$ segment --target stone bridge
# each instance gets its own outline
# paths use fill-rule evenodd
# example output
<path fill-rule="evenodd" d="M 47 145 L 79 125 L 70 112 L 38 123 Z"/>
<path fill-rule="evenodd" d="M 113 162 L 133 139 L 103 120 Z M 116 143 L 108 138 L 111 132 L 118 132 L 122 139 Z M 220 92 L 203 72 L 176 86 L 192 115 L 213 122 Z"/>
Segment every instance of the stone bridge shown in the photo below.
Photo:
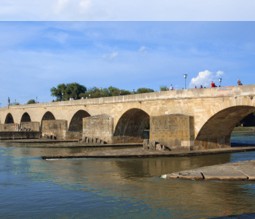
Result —
<path fill-rule="evenodd" d="M 245 117 L 255 111 L 255 85 L 247 86 L 223 87 L 214 88 L 200 89 L 178 90 L 102 98 L 74 100 L 66 101 L 13 106 L 6 107 L 0 109 L 0 134 L 7 132 L 20 132 L 28 131 L 39 132 L 43 136 L 53 136 L 58 139 L 82 139 L 88 142 L 93 142 L 120 143 L 143 142 L 143 139 L 148 138 L 150 142 L 158 142 L 173 149 L 200 149 L 229 147 L 231 133 L 235 126 Z"/>

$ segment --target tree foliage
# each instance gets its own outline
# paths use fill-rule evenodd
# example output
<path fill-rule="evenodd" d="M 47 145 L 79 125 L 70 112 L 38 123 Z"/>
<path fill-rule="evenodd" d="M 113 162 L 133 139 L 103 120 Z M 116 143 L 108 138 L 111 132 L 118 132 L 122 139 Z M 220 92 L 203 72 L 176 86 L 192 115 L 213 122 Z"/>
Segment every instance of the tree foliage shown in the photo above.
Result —
<path fill-rule="evenodd" d="M 130 90 L 121 89 L 111 86 L 107 88 L 103 88 L 93 87 L 89 89 L 88 89 L 84 86 L 77 83 L 73 83 L 67 84 L 62 83 L 62 84 L 57 85 L 57 87 L 52 87 L 51 90 L 51 96 L 56 97 L 56 101 L 61 101 L 73 99 L 88 98 L 93 98 L 106 97 L 115 96 L 128 95 L 134 93 L 143 93 L 154 92 L 154 90 L 149 88 L 140 88 L 135 91 L 134 89 L 133 92 L 129 91 Z"/>
<path fill-rule="evenodd" d="M 31 99 L 26 103 L 29 104 L 35 104 L 37 102 L 33 99 Z"/>
<path fill-rule="evenodd" d="M 149 88 L 140 88 L 138 89 L 137 89 L 136 93 L 147 93 L 154 92 L 154 90 Z"/>
<path fill-rule="evenodd" d="M 169 91 L 169 88 L 166 86 L 161 86 L 160 89 L 160 91 Z"/>
<path fill-rule="evenodd" d="M 88 89 L 86 93 L 81 94 L 80 97 L 87 98 L 93 98 L 106 97 L 115 96 L 126 95 L 131 94 L 131 92 L 127 90 L 119 89 L 111 86 L 107 88 L 101 88 L 95 87 Z"/>
<path fill-rule="evenodd" d="M 51 95 L 57 98 L 55 99 L 58 101 L 73 99 L 80 99 L 81 95 L 82 94 L 83 94 L 87 91 L 86 87 L 77 83 L 71 83 L 67 84 L 61 83 L 63 84 L 60 84 L 56 87 L 51 88 Z"/>

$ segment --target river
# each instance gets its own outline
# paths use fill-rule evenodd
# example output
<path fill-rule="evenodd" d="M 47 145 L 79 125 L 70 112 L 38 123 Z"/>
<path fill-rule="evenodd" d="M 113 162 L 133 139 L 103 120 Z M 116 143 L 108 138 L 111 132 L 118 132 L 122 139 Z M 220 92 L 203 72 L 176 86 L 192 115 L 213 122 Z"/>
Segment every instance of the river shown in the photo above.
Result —
<path fill-rule="evenodd" d="M 203 166 L 245 160 L 255 159 L 255 152 L 247 152 L 231 154 L 211 155 L 192 157 L 151 158 L 143 159 L 71 159 L 46 161 L 41 159 L 41 155 L 52 155 L 63 152 L 73 152 L 80 149 L 53 149 L 10 147 L 0 146 L 0 218 L 148 218 L 207 218 L 238 214 L 255 213 L 255 182 L 225 181 L 204 181 L 170 180 L 161 179 L 159 175 Z"/>

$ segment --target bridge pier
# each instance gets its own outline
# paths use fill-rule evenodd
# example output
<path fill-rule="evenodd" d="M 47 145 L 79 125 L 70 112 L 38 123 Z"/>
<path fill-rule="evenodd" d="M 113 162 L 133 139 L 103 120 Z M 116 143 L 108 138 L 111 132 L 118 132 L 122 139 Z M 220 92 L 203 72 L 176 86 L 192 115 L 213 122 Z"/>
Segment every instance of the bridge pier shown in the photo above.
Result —
<path fill-rule="evenodd" d="M 42 133 L 42 137 L 44 138 L 48 138 L 55 139 L 64 140 L 66 139 L 67 127 L 67 121 L 65 120 L 43 120 L 42 123 L 41 129 Z"/>
<path fill-rule="evenodd" d="M 172 150 L 190 150 L 194 143 L 194 120 L 192 116 L 183 115 L 179 114 L 175 114 L 171 115 L 152 116 L 150 120 L 150 138 L 149 142 L 151 143 L 156 142 L 156 145 L 155 149 L 158 149 L 157 144 L 161 145 L 161 148 Z"/>
<path fill-rule="evenodd" d="M 113 125 L 114 127 L 113 119 L 112 117 L 105 114 L 101 114 L 103 115 L 92 116 L 83 118 L 83 125 L 82 140 L 89 143 L 93 143 L 102 142 L 106 142 L 110 144 L 114 143 L 113 142 Z"/>

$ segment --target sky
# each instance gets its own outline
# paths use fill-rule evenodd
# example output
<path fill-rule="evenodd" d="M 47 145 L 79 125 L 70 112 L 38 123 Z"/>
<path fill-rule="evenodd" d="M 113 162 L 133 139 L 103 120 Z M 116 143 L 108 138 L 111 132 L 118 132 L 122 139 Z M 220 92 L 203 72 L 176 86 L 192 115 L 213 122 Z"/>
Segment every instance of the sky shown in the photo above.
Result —
<path fill-rule="evenodd" d="M 49 92 L 51 88 L 61 83 L 70 83 L 77 82 L 89 88 L 114 86 L 123 89 L 133 90 L 142 87 L 147 87 L 158 91 L 161 86 L 168 86 L 173 85 L 175 89 L 183 89 L 185 85 L 184 74 L 188 74 L 186 87 L 191 88 L 202 85 L 207 87 L 212 80 L 219 84 L 218 78 L 222 78 L 222 86 L 236 85 L 238 78 L 245 84 L 254 84 L 255 58 L 255 15 L 251 10 L 255 5 L 254 1 L 246 0 L 242 1 L 232 0 L 213 1 L 201 0 L 181 0 L 177 2 L 164 0 L 158 1 L 121 1 L 111 0 L 107 1 L 91 0 L 47 0 L 43 1 L 19 0 L 0 0 L 0 107 L 7 106 L 8 96 L 14 102 L 25 103 L 32 98 L 40 102 L 48 102 L 54 99 Z"/>

